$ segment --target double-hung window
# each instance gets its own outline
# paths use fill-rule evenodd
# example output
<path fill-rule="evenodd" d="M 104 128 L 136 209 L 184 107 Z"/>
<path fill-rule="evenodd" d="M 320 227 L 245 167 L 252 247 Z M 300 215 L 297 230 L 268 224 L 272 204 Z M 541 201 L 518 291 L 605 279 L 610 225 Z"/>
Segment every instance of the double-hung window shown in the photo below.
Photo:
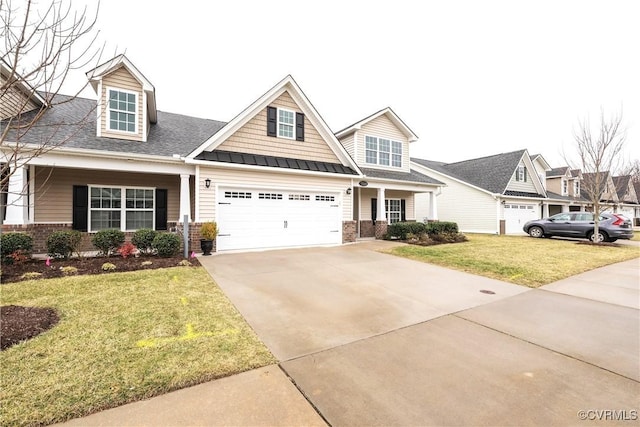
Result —
<path fill-rule="evenodd" d="M 90 187 L 89 231 L 98 231 L 104 229 L 113 228 L 125 231 L 131 231 L 143 228 L 154 228 L 155 190 L 147 188 L 98 187 Z"/>
<path fill-rule="evenodd" d="M 566 179 L 562 179 L 562 195 L 568 195 L 568 182 Z"/>
<path fill-rule="evenodd" d="M 580 194 L 580 184 L 579 180 L 574 180 L 574 186 L 573 184 L 574 190 L 573 188 L 574 194 L 574 196 L 579 196 Z"/>
<path fill-rule="evenodd" d="M 520 165 L 517 167 L 516 174 L 516 181 L 526 182 L 527 180 L 526 166 Z"/>
<path fill-rule="evenodd" d="M 365 159 L 366 163 L 384 166 L 401 167 L 402 165 L 402 145 L 400 142 L 387 139 L 369 136 L 365 136 Z"/>
<path fill-rule="evenodd" d="M 294 112 L 292 111 L 282 109 L 278 109 L 278 137 L 293 139 L 294 138 L 295 116 Z"/>
<path fill-rule="evenodd" d="M 136 93 L 122 90 L 108 89 L 109 96 L 108 109 L 108 130 L 127 132 L 130 133 L 136 133 L 137 111 Z"/>

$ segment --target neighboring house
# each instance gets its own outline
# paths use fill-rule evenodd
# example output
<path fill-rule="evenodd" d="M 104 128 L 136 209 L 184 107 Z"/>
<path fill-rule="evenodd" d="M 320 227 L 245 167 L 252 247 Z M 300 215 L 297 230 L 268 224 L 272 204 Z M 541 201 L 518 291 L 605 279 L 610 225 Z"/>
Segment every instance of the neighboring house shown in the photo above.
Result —
<path fill-rule="evenodd" d="M 599 193 L 600 210 L 603 212 L 608 211 L 616 211 L 617 206 L 619 203 L 618 193 L 612 176 L 608 170 L 600 173 L 582 173 L 582 177 L 581 194 L 584 199 L 588 201 L 589 205 L 589 210 L 592 210 L 592 203 L 594 193 Z"/>
<path fill-rule="evenodd" d="M 524 234 L 522 227 L 526 221 L 539 218 L 548 202 L 543 182 L 527 151 L 522 150 L 452 163 L 447 163 L 415 158 L 411 158 L 412 168 L 445 183 L 447 186 L 438 198 L 438 215 L 440 220 L 457 222 L 461 231 L 466 232 L 501 234 Z M 419 194 L 416 201 L 418 218 L 428 215 L 430 201 L 424 196 Z"/>
<path fill-rule="evenodd" d="M 579 170 L 564 166 L 547 170 L 545 176 L 547 192 L 547 196 L 549 200 L 547 212 L 543 212 L 543 217 L 547 217 L 559 213 L 564 212 L 585 211 L 588 201 L 583 198 L 581 194 L 582 172 Z"/>
<path fill-rule="evenodd" d="M 626 175 L 624 176 L 618 176 L 612 178 L 617 194 L 619 202 L 617 206 L 616 212 L 624 215 L 631 219 L 634 218 L 640 218 L 640 206 L 638 197 L 631 175 Z"/>
<path fill-rule="evenodd" d="M 44 251 L 44 239 L 52 230 L 75 229 L 89 234 L 105 228 L 117 228 L 130 234 L 141 227 L 168 230 L 180 229 L 185 215 L 190 223 L 192 250 L 198 247 L 200 225 L 207 221 L 218 221 L 219 233 L 216 243 L 218 251 L 340 244 L 353 241 L 360 236 L 383 236 L 389 222 L 416 219 L 414 196 L 422 193 L 434 200 L 443 183 L 410 168 L 409 143 L 416 140 L 414 133 L 389 109 L 383 110 L 334 135 L 291 76 L 287 76 L 227 123 L 157 111 L 155 87 L 125 56 L 121 55 L 87 73 L 98 100 L 77 98 L 51 108 L 43 114 L 38 127 L 21 136 L 13 135 L 22 144 L 36 144 L 44 138 L 68 138 L 64 145 L 16 167 L 10 179 L 3 230 L 27 231 L 35 237 L 35 251 Z M 78 125 L 88 113 L 96 117 L 87 125 Z M 431 216 L 436 218 L 434 201 Z"/>

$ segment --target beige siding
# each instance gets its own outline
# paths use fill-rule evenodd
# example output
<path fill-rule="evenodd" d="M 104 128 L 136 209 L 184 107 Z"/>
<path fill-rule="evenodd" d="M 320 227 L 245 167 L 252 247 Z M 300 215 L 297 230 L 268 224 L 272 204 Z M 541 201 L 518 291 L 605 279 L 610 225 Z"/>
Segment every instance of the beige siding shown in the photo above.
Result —
<path fill-rule="evenodd" d="M 216 220 L 216 187 L 254 188 L 294 190 L 300 189 L 310 191 L 339 193 L 343 212 L 343 221 L 352 220 L 352 197 L 345 194 L 346 189 L 351 187 L 351 180 L 344 178 L 311 176 L 277 173 L 277 171 L 242 171 L 227 169 L 216 169 L 201 167 L 199 184 L 200 200 L 200 221 Z M 211 188 L 207 189 L 203 183 L 207 178 L 211 179 Z"/>
<path fill-rule="evenodd" d="M 15 116 L 21 112 L 26 112 L 37 108 L 37 104 L 30 100 L 28 96 L 14 86 L 11 86 L 7 91 L 2 94 L 2 98 L 0 104 L 0 120 Z M 0 87 L 6 82 L 6 78 L 0 74 Z"/>
<path fill-rule="evenodd" d="M 312 124 L 308 117 L 305 117 L 305 141 L 267 136 L 266 107 L 231 136 L 217 148 L 219 150 L 284 157 L 333 163 L 341 163 L 327 143 Z M 290 95 L 286 91 L 269 106 L 284 108 L 296 112 L 302 112 Z"/>
<path fill-rule="evenodd" d="M 417 167 L 418 171 L 423 172 L 436 179 L 448 185 L 442 188 L 442 192 L 436 199 L 439 221 L 452 221 L 457 223 L 461 232 L 498 233 L 498 209 L 496 200 L 489 194 L 453 180 L 446 176 L 430 170 L 427 171 Z M 417 206 L 427 210 L 416 212 L 417 218 L 423 218 L 428 216 L 428 193 L 418 193 L 415 197 L 421 199 Z"/>
<path fill-rule="evenodd" d="M 414 193 L 406 191 L 390 190 L 385 190 L 385 199 L 405 199 L 405 213 L 407 221 L 412 221 L 417 219 L 415 213 L 415 208 Z M 361 188 L 361 199 L 360 220 L 371 220 L 371 199 L 376 198 L 377 200 L 377 189 L 373 188 Z"/>
<path fill-rule="evenodd" d="M 146 120 L 144 107 L 142 103 L 142 85 L 124 67 L 121 67 L 106 76 L 102 80 L 102 93 L 101 97 L 103 109 L 100 119 L 100 123 L 102 136 L 123 139 L 142 141 L 143 137 L 142 133 L 143 127 L 143 121 Z M 133 134 L 124 132 L 113 132 L 108 129 L 108 121 L 109 117 L 108 110 L 108 88 L 115 89 L 121 89 L 137 93 L 136 99 L 138 104 L 137 113 L 137 133 Z"/>
<path fill-rule="evenodd" d="M 562 187 L 561 178 L 550 178 L 546 180 L 547 190 L 554 193 L 561 195 L 562 193 Z"/>
<path fill-rule="evenodd" d="M 72 223 L 72 201 L 73 185 L 87 185 L 162 188 L 168 190 L 168 221 L 177 221 L 179 214 L 179 204 L 180 176 L 130 173 L 60 168 L 36 167 L 35 188 L 35 223 Z"/>
<path fill-rule="evenodd" d="M 375 168 L 397 171 L 410 172 L 410 152 L 408 139 L 404 135 L 385 114 L 361 126 L 363 127 L 357 133 L 357 155 L 356 162 L 360 167 Z M 365 136 L 381 137 L 402 143 L 402 167 L 398 168 L 389 166 L 381 166 L 366 163 L 365 150 Z"/>
<path fill-rule="evenodd" d="M 355 143 L 354 139 L 356 133 L 353 133 L 349 135 L 340 140 L 340 141 L 345 148 L 351 157 L 355 159 L 354 143 Z"/>
<path fill-rule="evenodd" d="M 513 174 L 509 183 L 506 188 L 507 190 L 524 192 L 537 193 L 538 191 L 532 181 L 536 178 L 531 176 L 531 173 L 536 171 L 532 171 L 527 168 L 527 181 L 516 181 L 516 174 L 517 172 Z"/>

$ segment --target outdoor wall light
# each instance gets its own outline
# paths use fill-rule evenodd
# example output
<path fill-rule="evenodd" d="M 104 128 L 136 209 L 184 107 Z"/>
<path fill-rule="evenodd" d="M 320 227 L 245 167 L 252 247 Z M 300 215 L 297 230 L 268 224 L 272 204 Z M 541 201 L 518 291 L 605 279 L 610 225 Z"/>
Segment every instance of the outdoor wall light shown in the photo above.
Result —
<path fill-rule="evenodd" d="M 211 179 L 207 178 L 206 180 L 205 178 L 205 186 L 207 189 L 210 188 L 211 183 Z"/>
<path fill-rule="evenodd" d="M 346 194 L 349 195 L 351 194 L 352 190 L 351 188 L 347 188 L 346 190 Z"/>

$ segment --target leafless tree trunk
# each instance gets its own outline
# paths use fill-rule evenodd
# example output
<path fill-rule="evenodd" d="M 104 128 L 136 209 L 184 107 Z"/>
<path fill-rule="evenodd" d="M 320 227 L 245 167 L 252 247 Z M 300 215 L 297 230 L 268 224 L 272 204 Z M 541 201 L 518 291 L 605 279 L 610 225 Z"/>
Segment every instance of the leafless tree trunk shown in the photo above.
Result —
<path fill-rule="evenodd" d="M 0 56 L 0 116 L 2 120 L 0 130 L 0 188 L 5 191 L 10 178 L 18 167 L 27 165 L 35 158 L 55 148 L 63 145 L 75 135 L 67 130 L 71 128 L 79 130 L 90 120 L 95 120 L 95 112 L 89 112 L 80 123 L 47 123 L 47 133 L 36 143 L 26 143 L 23 139 L 38 123 L 47 109 L 75 99 L 84 89 L 86 85 L 65 96 L 60 95 L 60 90 L 71 71 L 87 67 L 89 63 L 99 61 L 102 48 L 93 48 L 98 34 L 94 31 L 98 10 L 91 15 L 86 7 L 78 12 L 72 9 L 71 0 L 54 0 L 39 2 L 32 0 L 0 0 L 1 37 Z M 66 128 L 67 132 L 57 132 L 61 128 Z"/>
<path fill-rule="evenodd" d="M 599 236 L 599 218 L 602 208 L 602 202 L 604 197 L 611 192 L 615 193 L 615 186 L 610 188 L 612 174 L 624 167 L 623 149 L 626 139 L 626 131 L 623 126 L 622 113 L 607 118 L 601 108 L 599 121 L 593 129 L 588 118 L 579 122 L 578 129 L 574 130 L 575 150 L 575 156 L 564 156 L 565 160 L 573 168 L 580 168 L 583 173 L 583 181 L 581 185 L 581 191 L 593 206 L 594 220 L 594 236 Z M 572 162 L 573 158 L 577 159 Z"/>

